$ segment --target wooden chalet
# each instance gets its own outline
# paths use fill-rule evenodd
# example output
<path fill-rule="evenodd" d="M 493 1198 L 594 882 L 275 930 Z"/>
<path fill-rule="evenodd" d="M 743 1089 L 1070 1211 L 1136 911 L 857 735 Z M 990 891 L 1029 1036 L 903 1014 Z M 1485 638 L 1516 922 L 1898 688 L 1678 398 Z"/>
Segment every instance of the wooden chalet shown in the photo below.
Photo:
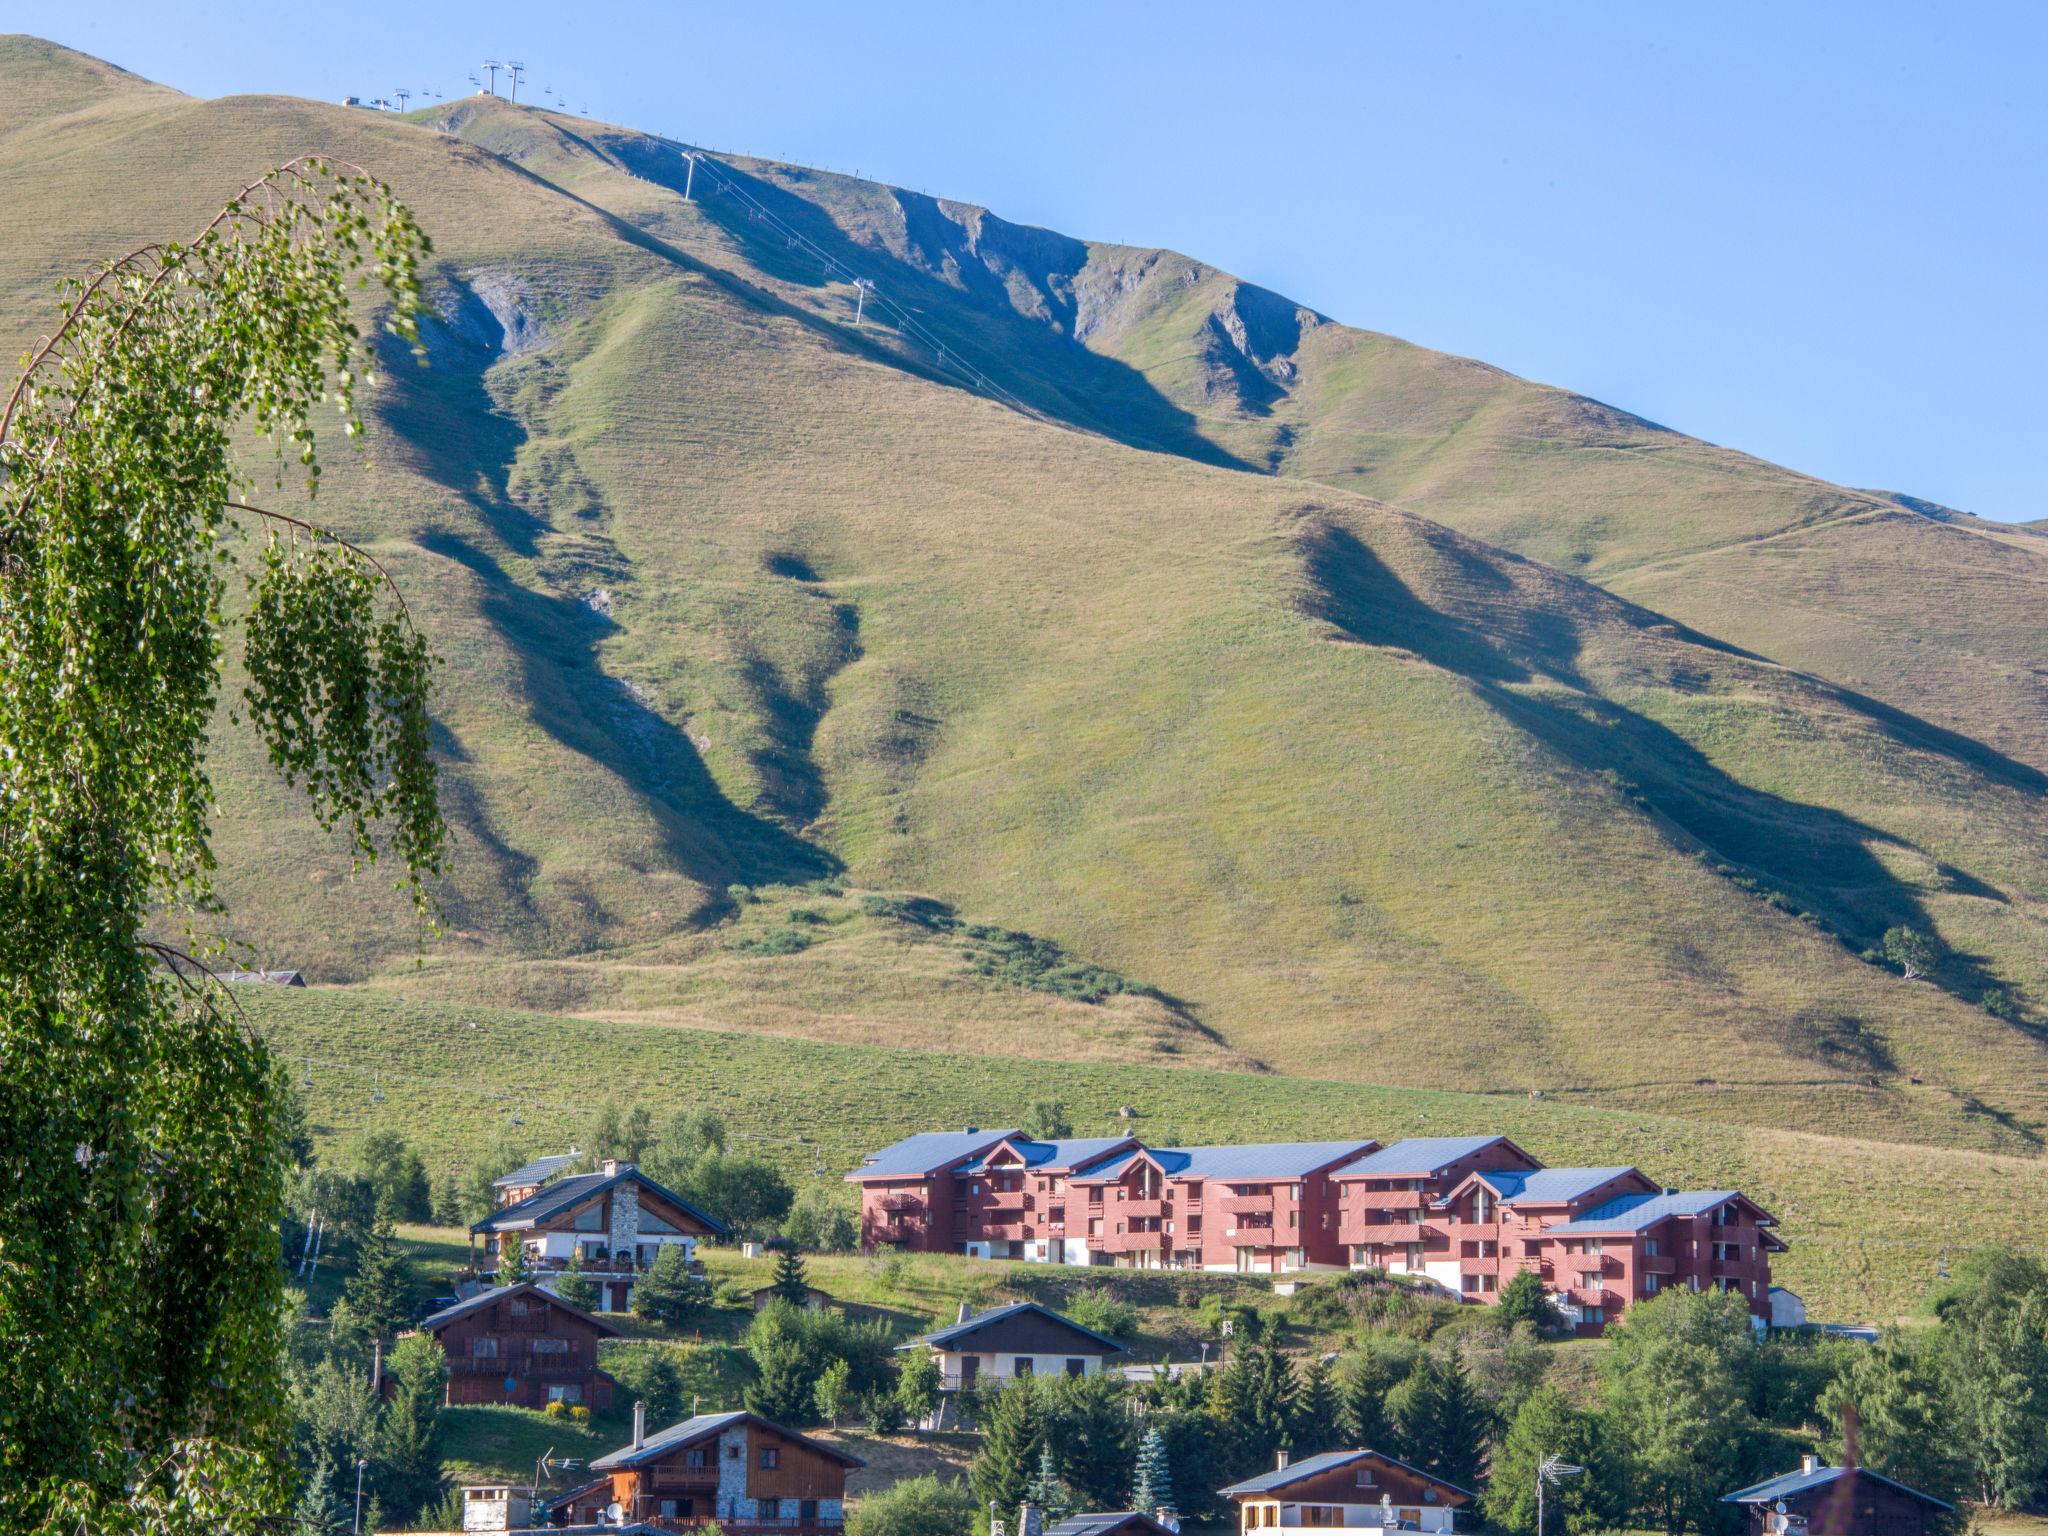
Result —
<path fill-rule="evenodd" d="M 1126 1352 L 1124 1346 L 1033 1301 L 1002 1306 L 977 1314 L 964 1312 L 960 1321 L 901 1346 L 899 1350 L 925 1349 L 932 1353 L 940 1364 L 943 1393 L 1004 1386 L 1014 1380 L 1039 1375 L 1091 1376 L 1100 1373 L 1108 1356 Z"/>
<path fill-rule="evenodd" d="M 1284 1451 L 1275 1470 L 1219 1490 L 1222 1496 L 1239 1504 L 1241 1531 L 1301 1527 L 1368 1527 L 1442 1533 L 1453 1532 L 1455 1512 L 1473 1502 L 1474 1494 L 1383 1453 L 1368 1449 L 1327 1452 L 1292 1462 Z"/>
<path fill-rule="evenodd" d="M 1864 1468 L 1823 1465 L 1814 1455 L 1806 1455 L 1800 1469 L 1725 1496 L 1721 1502 L 1745 1505 L 1748 1536 L 1897 1536 L 1924 1536 L 1933 1520 L 1953 1510 L 1950 1504 Z"/>
<path fill-rule="evenodd" d="M 587 1314 L 532 1282 L 483 1291 L 424 1319 L 419 1329 L 438 1338 L 447 1357 L 448 1372 L 446 1404 L 502 1403 L 538 1409 L 557 1401 L 605 1412 L 612 1404 L 615 1382 L 598 1365 L 598 1339 L 616 1336 L 617 1330 L 600 1318 Z"/>
<path fill-rule="evenodd" d="M 494 1273 L 503 1243 L 518 1242 L 524 1245 L 529 1272 L 544 1274 L 565 1269 L 574 1254 L 585 1277 L 598 1287 L 598 1312 L 619 1312 L 629 1308 L 632 1286 L 666 1245 L 680 1245 L 692 1260 L 697 1240 L 724 1235 L 723 1225 L 647 1177 L 635 1165 L 607 1160 L 596 1173 L 545 1175 L 535 1192 L 501 1207 L 471 1227 L 472 1261 L 478 1237 L 483 1240 L 488 1272 Z M 520 1173 L 533 1174 L 538 1164 Z"/>
<path fill-rule="evenodd" d="M 1137 1511 L 1087 1513 L 1070 1516 L 1046 1527 L 1042 1536 L 1178 1536 L 1178 1521 L 1169 1524 L 1152 1515 Z"/>
<path fill-rule="evenodd" d="M 746 1536 L 770 1530 L 832 1536 L 843 1528 L 847 1471 L 865 1465 L 859 1458 L 743 1411 L 699 1415 L 648 1436 L 644 1427 L 644 1405 L 635 1403 L 633 1441 L 591 1462 L 589 1471 L 610 1477 L 611 1496 L 626 1520 L 654 1520 L 686 1527 L 714 1522 L 730 1536 Z"/>

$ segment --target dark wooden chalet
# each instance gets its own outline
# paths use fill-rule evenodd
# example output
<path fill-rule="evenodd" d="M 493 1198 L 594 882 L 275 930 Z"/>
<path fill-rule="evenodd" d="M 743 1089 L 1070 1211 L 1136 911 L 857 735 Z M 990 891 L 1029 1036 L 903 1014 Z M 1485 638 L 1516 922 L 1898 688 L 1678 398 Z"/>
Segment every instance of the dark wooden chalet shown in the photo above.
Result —
<path fill-rule="evenodd" d="M 1284 1451 L 1275 1470 L 1221 1489 L 1221 1495 L 1239 1504 L 1241 1532 L 1284 1526 L 1350 1527 L 1366 1526 L 1441 1533 L 1453 1532 L 1455 1511 L 1473 1502 L 1474 1494 L 1383 1453 L 1367 1449 L 1323 1453 L 1292 1462 Z"/>
<path fill-rule="evenodd" d="M 574 1253 L 584 1275 L 598 1287 L 600 1312 L 627 1310 L 635 1278 L 649 1269 L 663 1246 L 679 1244 L 692 1259 L 698 1239 L 723 1235 L 723 1225 L 641 1173 L 635 1165 L 606 1161 L 597 1173 L 549 1177 L 533 1194 L 494 1211 L 471 1228 L 472 1254 L 476 1239 L 483 1238 L 487 1270 L 494 1273 L 502 1243 L 519 1242 L 525 1247 L 529 1272 L 555 1272 L 566 1268 Z"/>
<path fill-rule="evenodd" d="M 1800 1469 L 1725 1496 L 1722 1502 L 1744 1505 L 1749 1536 L 1924 1536 L 1932 1520 L 1953 1510 L 1951 1505 L 1864 1468 L 1827 1466 L 1808 1454 Z"/>
<path fill-rule="evenodd" d="M 539 1409 L 554 1401 L 587 1405 L 594 1411 L 608 1410 L 613 1400 L 614 1380 L 598 1367 L 598 1339 L 617 1335 L 617 1329 L 529 1282 L 485 1291 L 425 1318 L 419 1328 L 440 1340 L 448 1361 L 447 1404 L 503 1403 Z"/>
<path fill-rule="evenodd" d="M 655 1520 L 687 1526 L 715 1522 L 731 1536 L 769 1530 L 827 1535 L 843 1528 L 846 1474 L 864 1463 L 858 1458 L 744 1411 L 699 1415 L 651 1435 L 645 1434 L 643 1406 L 636 1403 L 632 1442 L 590 1463 L 590 1472 L 611 1478 L 611 1497 L 627 1520 Z"/>

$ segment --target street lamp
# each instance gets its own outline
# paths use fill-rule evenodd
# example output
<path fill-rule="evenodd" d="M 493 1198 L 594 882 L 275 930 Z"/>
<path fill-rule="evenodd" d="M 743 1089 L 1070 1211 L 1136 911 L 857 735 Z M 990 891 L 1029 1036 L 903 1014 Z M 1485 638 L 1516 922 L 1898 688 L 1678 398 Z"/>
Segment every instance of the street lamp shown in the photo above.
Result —
<path fill-rule="evenodd" d="M 352 1525 L 353 1536 L 360 1536 L 363 1474 L 367 1466 L 367 1459 L 359 1459 L 357 1466 L 357 1477 L 354 1514 Z"/>
<path fill-rule="evenodd" d="M 1536 1481 L 1537 1509 L 1536 1536 L 1543 1536 L 1545 1491 L 1546 1484 L 1561 1485 L 1565 1478 L 1580 1475 L 1585 1471 L 1583 1467 L 1566 1463 L 1558 1456 L 1554 1454 L 1541 1458 Z"/>

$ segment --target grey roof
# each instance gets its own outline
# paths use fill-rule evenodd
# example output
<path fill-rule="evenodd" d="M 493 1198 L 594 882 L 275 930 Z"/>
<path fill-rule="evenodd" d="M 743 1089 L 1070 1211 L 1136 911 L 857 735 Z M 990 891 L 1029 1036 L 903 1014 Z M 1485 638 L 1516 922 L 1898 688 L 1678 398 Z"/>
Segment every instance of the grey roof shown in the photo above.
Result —
<path fill-rule="evenodd" d="M 1476 1175 L 1495 1190 L 1504 1204 L 1522 1201 L 1533 1203 L 1566 1203 L 1590 1193 L 1624 1175 L 1638 1171 L 1628 1166 L 1611 1167 L 1557 1168 L 1536 1170 L 1482 1171 Z"/>
<path fill-rule="evenodd" d="M 1884 1483 L 1926 1503 L 1945 1510 L 1953 1508 L 1950 1504 L 1877 1473 L 1866 1467 L 1851 1468 L 1835 1466 L 1820 1466 L 1811 1471 L 1790 1472 L 1745 1489 L 1723 1496 L 1721 1503 L 1765 1503 L 1832 1483 L 1847 1473 L 1855 1471 Z"/>
<path fill-rule="evenodd" d="M 1625 1194 L 1571 1220 L 1545 1229 L 1544 1236 L 1640 1231 L 1666 1218 L 1696 1216 L 1739 1196 L 1739 1192 L 1730 1190 L 1688 1191 L 1665 1194 Z"/>
<path fill-rule="evenodd" d="M 1036 1141 L 1020 1137 L 1008 1138 L 1008 1144 L 1020 1153 L 1026 1168 L 1069 1169 L 1080 1166 L 1123 1147 L 1133 1139 L 1128 1136 L 1089 1138 L 1072 1138 L 1047 1141 Z M 980 1172 L 988 1166 L 987 1158 L 1003 1143 L 997 1143 L 965 1165 L 962 1172 Z"/>
<path fill-rule="evenodd" d="M 520 1293 L 540 1294 L 550 1303 L 594 1325 L 606 1334 L 616 1335 L 619 1331 L 601 1317 L 585 1312 L 534 1282 L 521 1282 L 513 1285 L 489 1288 L 426 1317 L 418 1325 L 423 1329 L 432 1330 L 487 1305 Z"/>
<path fill-rule="evenodd" d="M 1162 1525 L 1150 1514 L 1138 1511 L 1088 1513 L 1071 1516 L 1045 1528 L 1044 1536 L 1102 1536 L 1134 1521 L 1156 1532 L 1165 1532 L 1168 1528 Z"/>
<path fill-rule="evenodd" d="M 1339 1170 L 1337 1176 L 1342 1178 L 1432 1174 L 1464 1158 L 1506 1141 L 1505 1136 L 1482 1136 L 1408 1138 L 1368 1154 Z"/>
<path fill-rule="evenodd" d="M 916 1133 L 869 1155 L 859 1167 L 846 1176 L 850 1181 L 890 1177 L 918 1177 L 944 1169 L 961 1160 L 979 1155 L 1003 1140 L 1022 1134 L 1016 1128 L 1002 1130 Z"/>
<path fill-rule="evenodd" d="M 222 973 L 220 979 L 230 982 L 252 982 L 303 988 L 306 984 L 301 972 L 295 969 L 287 970 L 253 970 L 233 969 Z"/>
<path fill-rule="evenodd" d="M 1471 1491 L 1446 1481 L 1385 1453 L 1369 1449 L 1320 1453 L 1219 1490 L 1220 1496 L 1231 1497 L 1274 1491 L 1294 1482 L 1345 1466 L 1363 1458 L 1371 1457 L 1404 1469 L 1427 1481 L 1473 1498 Z"/>
<path fill-rule="evenodd" d="M 594 1472 L 626 1468 L 639 1465 L 697 1441 L 720 1433 L 735 1424 L 749 1421 L 851 1467 L 864 1466 L 863 1461 L 833 1445 L 815 1440 L 745 1410 L 697 1415 L 647 1437 L 638 1448 L 628 1445 L 591 1461 L 588 1469 Z"/>
<path fill-rule="evenodd" d="M 565 1177 L 548 1184 L 526 1199 L 498 1210 L 470 1227 L 473 1234 L 528 1228 L 600 1194 L 623 1180 L 632 1179 L 703 1223 L 716 1235 L 726 1231 L 723 1224 L 641 1173 L 635 1165 L 626 1164 L 612 1174 L 595 1173 Z"/>
<path fill-rule="evenodd" d="M 1140 1155 L 1149 1155 L 1170 1177 L 1253 1181 L 1298 1178 L 1369 1149 L 1374 1144 L 1369 1137 L 1351 1141 L 1221 1145 L 1178 1148 L 1139 1148 L 1089 1168 L 1082 1179 L 1089 1182 L 1115 1179 Z"/>
<path fill-rule="evenodd" d="M 536 1159 L 493 1181 L 493 1187 L 502 1187 L 544 1183 L 576 1161 L 579 1154 L 572 1152 L 564 1154 L 544 1156 Z"/>
<path fill-rule="evenodd" d="M 1125 1352 L 1125 1346 L 1035 1302 L 1024 1300 L 979 1313 L 902 1345 L 898 1349 L 909 1349 L 921 1344 L 943 1348 L 987 1326 L 1027 1313 L 1034 1312 L 1097 1342 L 1110 1352 Z"/>

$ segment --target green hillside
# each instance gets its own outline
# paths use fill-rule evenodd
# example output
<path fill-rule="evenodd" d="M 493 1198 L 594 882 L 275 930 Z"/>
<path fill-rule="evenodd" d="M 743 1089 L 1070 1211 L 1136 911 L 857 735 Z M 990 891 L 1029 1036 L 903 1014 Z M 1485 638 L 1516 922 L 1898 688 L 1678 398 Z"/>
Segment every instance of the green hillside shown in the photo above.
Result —
<path fill-rule="evenodd" d="M 2048 1217 L 2048 1169 L 2037 1159 L 1843 1139 L 1503 1097 L 1099 1063 L 1069 1064 L 772 1039 L 648 1024 L 571 1020 L 492 1009 L 396 1003 L 353 991 L 240 987 L 236 994 L 299 1078 L 317 1136 L 330 1148 L 372 1128 L 397 1131 L 420 1149 L 438 1178 L 507 1138 L 536 1152 L 568 1145 L 605 1101 L 715 1105 L 728 1119 L 737 1146 L 778 1163 L 799 1185 L 815 1179 L 835 1189 L 862 1153 L 919 1128 L 1012 1124 L 1035 1098 L 1065 1102 L 1079 1134 L 1133 1134 L 1164 1143 L 1237 1139 L 1504 1133 L 1551 1163 L 1638 1164 L 1655 1177 L 1690 1187 L 1741 1187 L 1773 1210 L 1792 1249 L 1773 1272 L 1806 1299 L 1818 1319 L 1898 1317 L 1921 1305 L 1940 1258 L 1991 1241 L 2036 1246 Z"/>
<path fill-rule="evenodd" d="M 333 453 L 320 514 L 389 564 L 447 664 L 437 718 L 457 843 L 444 934 L 419 968 L 403 908 L 346 862 L 230 732 L 220 738 L 225 926 L 251 956 L 389 993 L 972 1052 L 1242 1066 L 1368 1083 L 1526 1093 L 1789 1130 L 2032 1152 L 2048 1119 L 2048 801 L 2040 756 L 1959 712 L 1969 690 L 1940 681 L 1972 645 L 1985 707 L 2025 734 L 2042 714 L 2008 673 L 2041 635 L 2024 608 L 2037 536 L 1976 532 L 1830 486 L 1809 493 L 1877 511 L 1820 517 L 1754 555 L 1794 476 L 1666 433 L 1653 453 L 1546 438 L 1538 400 L 1595 434 L 1657 431 L 1568 396 L 1298 313 L 1175 257 L 1088 245 L 870 183 L 723 157 L 684 202 L 678 145 L 488 100 L 397 118 L 277 97 L 193 101 L 30 41 L 0 43 L 0 334 L 22 343 L 46 323 L 56 276 L 201 220 L 229 189 L 308 147 L 371 166 L 411 202 L 438 247 L 428 369 L 394 357 L 363 454 Z M 1815 604 L 1933 659 L 1906 691 L 1829 683 L 1807 651 L 1727 627 L 1772 624 L 1785 589 L 1714 553 L 1739 546 L 1777 571 L 1833 572 Z M 1857 594 L 1885 568 L 1840 530 L 1894 521 L 1956 543 L 1916 560 L 1928 611 L 1912 623 Z M 1936 931 L 1952 951 L 1936 985 L 1906 982 L 1857 956 L 1895 923 Z M 1677 558 L 1723 582 L 1705 606 L 1639 607 L 1561 568 L 1574 564 L 1625 593 Z M 1097 1002 L 1034 985 L 1004 958 L 1033 945 L 1130 983 Z M 865 911 L 859 897 L 947 902 L 964 931 Z M 1560 506 L 1591 520 L 1583 558 L 1544 532 Z M 1387 494 L 1553 562 L 1543 564 L 1360 492 Z M 874 276 L 883 299 L 855 330 L 848 268 Z"/>

